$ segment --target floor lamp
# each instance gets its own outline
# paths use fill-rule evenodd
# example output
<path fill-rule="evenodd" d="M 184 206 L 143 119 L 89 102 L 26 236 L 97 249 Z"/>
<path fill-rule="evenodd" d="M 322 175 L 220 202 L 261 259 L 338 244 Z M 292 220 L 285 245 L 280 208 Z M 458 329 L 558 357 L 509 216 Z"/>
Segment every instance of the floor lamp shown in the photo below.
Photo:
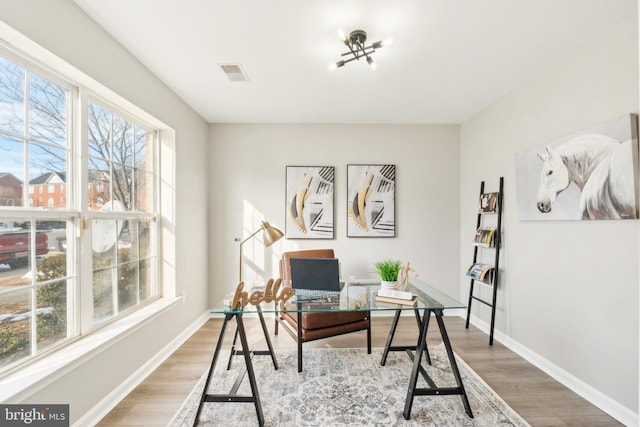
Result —
<path fill-rule="evenodd" d="M 270 246 L 277 241 L 281 239 L 285 235 L 277 228 L 272 226 L 266 221 L 262 221 L 261 227 L 246 238 L 240 242 L 240 250 L 239 273 L 239 281 L 242 281 L 243 263 L 243 245 L 261 231 L 264 231 L 263 236 L 263 243 L 266 248 Z"/>

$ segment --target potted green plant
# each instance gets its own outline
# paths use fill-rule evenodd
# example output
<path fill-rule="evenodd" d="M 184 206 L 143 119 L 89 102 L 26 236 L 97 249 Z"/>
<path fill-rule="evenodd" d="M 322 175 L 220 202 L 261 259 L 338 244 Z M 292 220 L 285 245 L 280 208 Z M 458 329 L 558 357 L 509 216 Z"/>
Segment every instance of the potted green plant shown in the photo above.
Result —
<path fill-rule="evenodd" d="M 374 264 L 376 272 L 378 273 L 381 279 L 381 287 L 389 289 L 393 289 L 397 287 L 399 273 L 402 267 L 401 261 L 395 260 L 387 259 Z"/>

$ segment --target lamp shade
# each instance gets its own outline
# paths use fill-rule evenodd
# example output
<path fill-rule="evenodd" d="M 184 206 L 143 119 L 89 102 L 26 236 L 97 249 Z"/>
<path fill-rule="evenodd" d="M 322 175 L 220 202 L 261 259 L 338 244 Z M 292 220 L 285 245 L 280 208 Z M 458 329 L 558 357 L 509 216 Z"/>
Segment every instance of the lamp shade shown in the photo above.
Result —
<path fill-rule="evenodd" d="M 272 226 L 266 221 L 262 221 L 262 228 L 264 232 L 263 235 L 263 241 L 265 248 L 270 246 L 277 241 L 281 239 L 285 235 L 277 228 Z"/>
<path fill-rule="evenodd" d="M 262 221 L 261 228 L 258 229 L 246 238 L 240 242 L 240 250 L 239 273 L 239 280 L 242 281 L 243 251 L 243 245 L 261 231 L 263 231 L 263 245 L 267 247 L 271 246 L 275 242 L 281 239 L 285 235 L 277 228 L 272 226 L 266 221 Z"/>

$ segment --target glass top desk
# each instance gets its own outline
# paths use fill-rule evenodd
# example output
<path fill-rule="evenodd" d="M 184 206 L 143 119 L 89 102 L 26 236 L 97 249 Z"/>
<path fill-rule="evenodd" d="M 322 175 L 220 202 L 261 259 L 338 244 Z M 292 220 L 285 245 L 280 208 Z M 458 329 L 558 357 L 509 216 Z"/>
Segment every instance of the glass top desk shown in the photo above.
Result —
<path fill-rule="evenodd" d="M 243 290 L 246 301 L 252 301 L 260 304 L 233 308 L 221 301 L 209 311 L 213 314 L 221 314 L 225 316 L 193 426 L 198 423 L 203 404 L 207 402 L 254 402 L 259 425 L 263 426 L 264 420 L 251 358 L 251 354 L 267 354 L 271 356 L 275 370 L 279 369 L 263 317 L 263 313 L 278 313 L 283 311 L 298 313 L 298 326 L 302 312 L 350 312 L 354 311 L 379 312 L 392 312 L 394 316 L 380 364 L 384 366 L 389 351 L 405 351 L 413 362 L 403 414 L 404 418 L 409 420 L 414 396 L 460 395 L 466 412 L 469 417 L 473 417 L 466 392 L 463 385 L 443 319 L 443 311 L 447 309 L 463 309 L 465 305 L 417 278 L 409 279 L 409 286 L 407 290 L 418 297 L 415 305 L 389 303 L 375 300 L 380 284 L 366 284 L 346 283 L 338 296 L 330 293 L 322 294 L 309 300 L 300 301 L 294 296 L 283 303 L 277 298 L 287 283 L 275 288 Z M 234 341 L 239 336 L 243 351 L 236 353 L 243 355 L 253 396 L 237 396 L 236 392 L 240 384 L 241 378 L 227 395 L 212 395 L 207 393 L 211 379 L 221 348 L 227 323 L 235 318 L 237 326 Z M 426 342 L 427 330 L 431 314 L 434 314 L 446 351 L 457 387 L 438 387 L 429 376 L 422 366 L 423 353 L 430 365 Z M 400 315 L 405 310 L 414 311 L 420 332 L 415 346 L 393 346 L 392 342 Z M 257 314 L 263 328 L 269 351 L 251 351 L 248 346 L 242 317 L 247 314 Z M 416 388 L 419 374 L 431 386 L 427 388 Z M 257 290 L 260 294 L 251 294 Z"/>

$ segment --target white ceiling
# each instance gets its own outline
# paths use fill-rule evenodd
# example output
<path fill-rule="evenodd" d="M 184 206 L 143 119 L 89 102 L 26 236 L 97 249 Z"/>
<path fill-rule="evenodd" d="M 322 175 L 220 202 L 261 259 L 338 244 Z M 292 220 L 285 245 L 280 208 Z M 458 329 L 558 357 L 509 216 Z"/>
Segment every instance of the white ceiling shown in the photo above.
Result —
<path fill-rule="evenodd" d="M 246 0 L 74 0 L 79 6 L 210 123 L 461 123 L 527 80 L 574 48 L 596 36 L 622 18 L 636 12 L 637 0 Z M 337 30 L 347 33 L 355 29 L 366 30 L 369 42 L 393 38 L 393 44 L 375 52 L 377 70 L 372 72 L 364 61 L 355 61 L 333 72 L 328 71 L 328 65 L 338 60 L 346 48 L 338 38 Z M 218 65 L 224 63 L 241 64 L 250 82 L 230 82 Z"/>

